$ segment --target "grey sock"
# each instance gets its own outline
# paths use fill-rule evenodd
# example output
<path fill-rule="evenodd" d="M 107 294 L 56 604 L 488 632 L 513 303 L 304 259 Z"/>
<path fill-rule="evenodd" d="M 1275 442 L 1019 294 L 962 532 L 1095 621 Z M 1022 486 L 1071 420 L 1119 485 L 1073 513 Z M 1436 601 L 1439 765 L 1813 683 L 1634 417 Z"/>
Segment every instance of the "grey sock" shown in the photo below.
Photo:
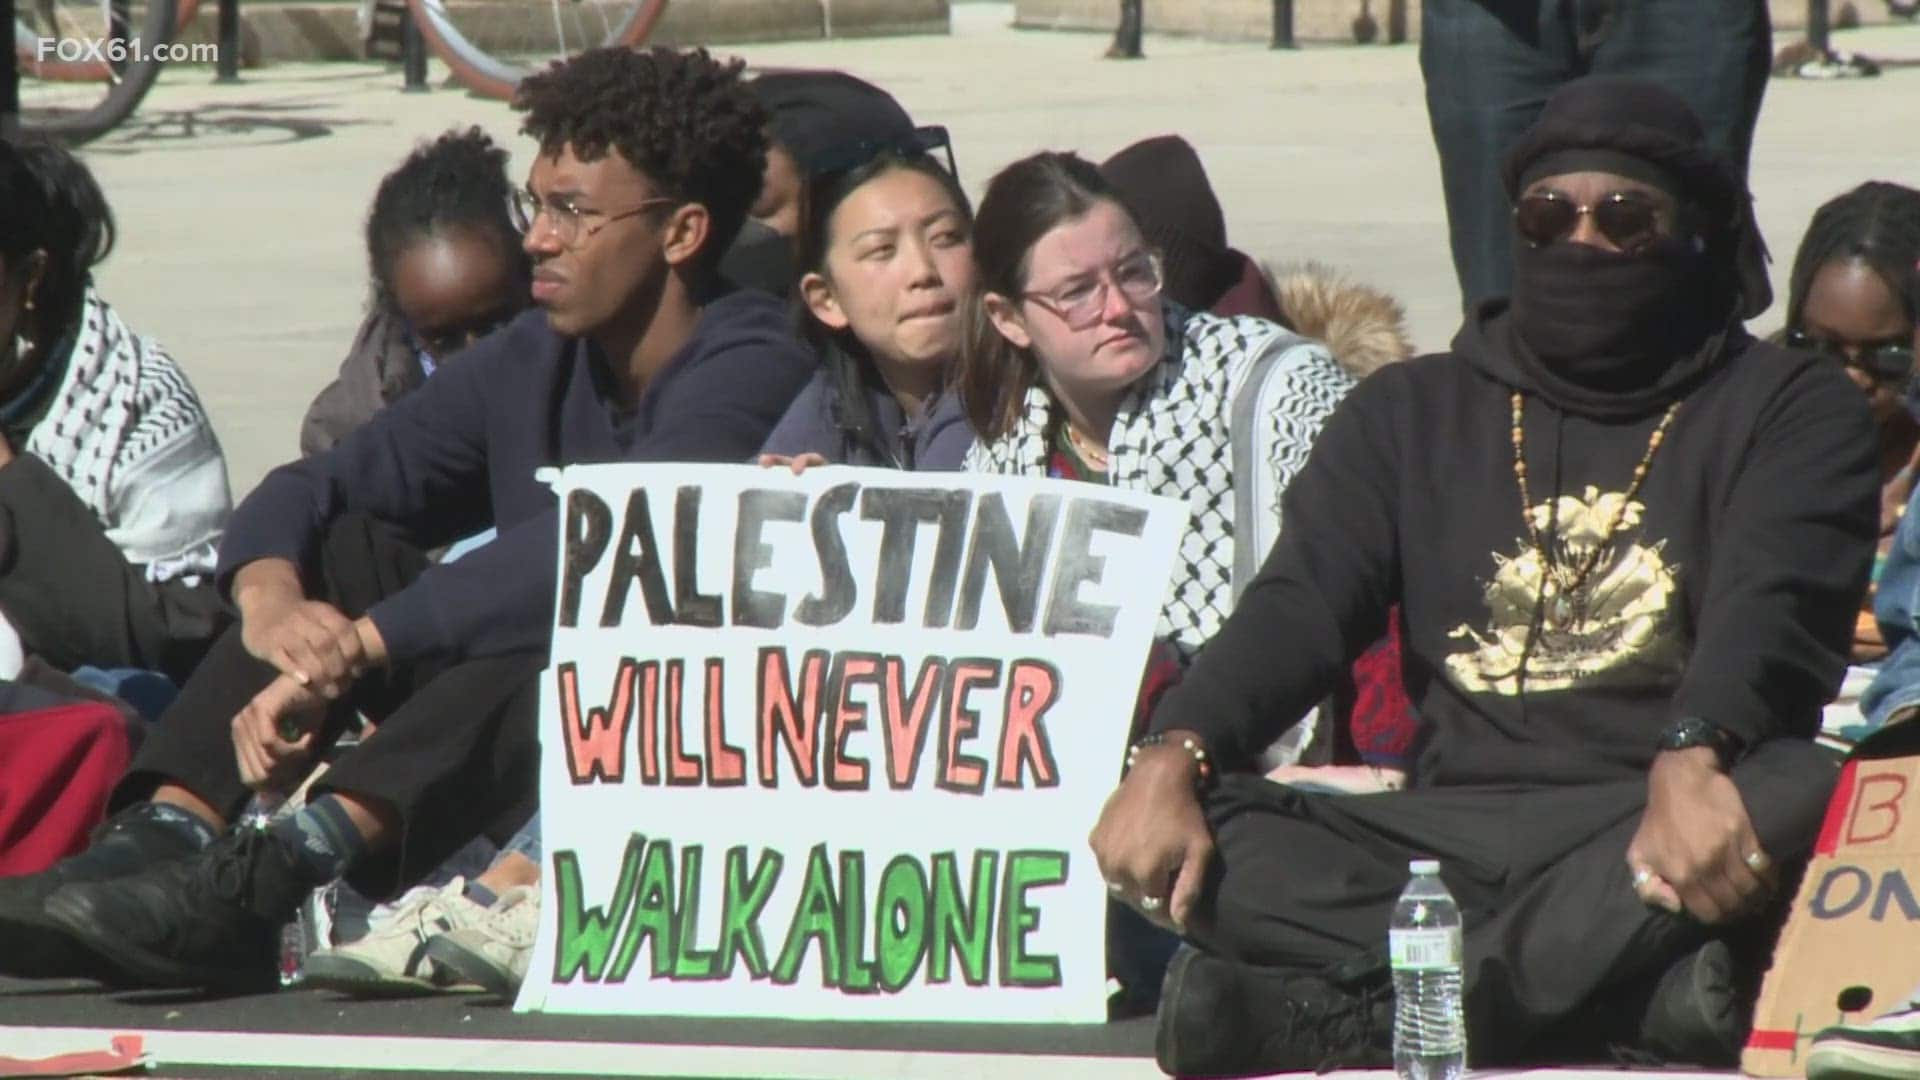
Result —
<path fill-rule="evenodd" d="M 337 879 L 367 852 L 369 845 L 353 824 L 337 796 L 323 796 L 270 826 L 267 832 L 292 855 L 304 878 L 317 886 Z"/>

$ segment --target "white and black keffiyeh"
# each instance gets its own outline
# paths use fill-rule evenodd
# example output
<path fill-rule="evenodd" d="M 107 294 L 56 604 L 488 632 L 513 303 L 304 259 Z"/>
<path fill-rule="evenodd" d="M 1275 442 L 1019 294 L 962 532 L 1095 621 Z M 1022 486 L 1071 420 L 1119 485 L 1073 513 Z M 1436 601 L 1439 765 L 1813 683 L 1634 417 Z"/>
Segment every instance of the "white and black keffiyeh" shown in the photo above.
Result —
<path fill-rule="evenodd" d="M 154 340 L 134 334 L 89 284 L 67 368 L 46 415 L 33 429 L 23 448 L 43 460 L 92 511 L 110 540 L 154 581 L 211 572 L 231 501 L 224 460 L 207 415 L 187 378 Z"/>
<path fill-rule="evenodd" d="M 1112 485 L 1182 499 L 1192 512 L 1156 632 L 1173 643 L 1185 664 L 1217 632 L 1232 607 L 1235 521 L 1231 418 L 1234 395 L 1258 352 L 1269 347 L 1287 348 L 1273 377 L 1287 380 L 1281 408 L 1269 415 L 1268 464 L 1275 472 L 1275 491 L 1282 491 L 1304 463 L 1327 417 L 1356 383 L 1319 344 L 1295 339 L 1267 321 L 1249 317 L 1226 318 L 1187 311 L 1165 302 L 1167 350 L 1161 362 L 1128 392 L 1108 439 Z M 1044 385 L 1030 389 L 1023 416 L 1011 434 L 990 444 L 976 443 L 966 462 L 970 471 L 1033 476 L 1047 476 L 1056 405 Z"/>

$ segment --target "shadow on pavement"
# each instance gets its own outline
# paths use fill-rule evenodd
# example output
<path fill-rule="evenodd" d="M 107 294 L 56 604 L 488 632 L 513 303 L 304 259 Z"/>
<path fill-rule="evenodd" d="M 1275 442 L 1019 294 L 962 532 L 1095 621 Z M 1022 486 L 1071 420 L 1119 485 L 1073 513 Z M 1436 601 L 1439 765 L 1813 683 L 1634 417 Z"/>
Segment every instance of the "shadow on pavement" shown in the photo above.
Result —
<path fill-rule="evenodd" d="M 278 101 L 203 104 L 183 109 L 145 108 L 134 114 L 113 131 L 88 147 L 90 153 L 122 154 L 159 150 L 197 150 L 232 147 L 236 144 L 255 145 L 290 144 L 327 136 L 340 127 L 367 125 L 369 120 L 345 115 L 327 115 L 320 104 Z"/>

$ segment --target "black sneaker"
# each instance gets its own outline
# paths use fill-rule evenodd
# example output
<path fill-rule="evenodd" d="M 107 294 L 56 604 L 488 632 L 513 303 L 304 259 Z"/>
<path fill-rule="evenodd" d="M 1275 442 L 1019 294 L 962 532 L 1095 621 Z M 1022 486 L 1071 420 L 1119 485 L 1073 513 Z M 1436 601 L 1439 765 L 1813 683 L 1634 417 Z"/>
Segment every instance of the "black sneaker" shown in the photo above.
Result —
<path fill-rule="evenodd" d="M 102 965 L 44 914 L 45 900 L 62 886 L 74 883 L 104 881 L 136 873 L 153 865 L 189 856 L 203 847 L 203 841 L 191 827 L 154 816 L 152 804 L 142 802 L 124 810 L 97 827 L 88 848 L 38 873 L 0 879 L 0 974 L 24 978 L 100 977 Z"/>
<path fill-rule="evenodd" d="M 1391 1066 L 1392 998 L 1390 975 L 1383 969 L 1337 976 L 1258 968 L 1223 960 L 1188 946 L 1181 948 L 1169 966 L 1161 1000 L 1155 1047 L 1157 1063 L 1169 1074 L 1185 1077 L 1232 1076 L 1337 1068 L 1373 1068 Z"/>
<path fill-rule="evenodd" d="M 1751 1023 L 1751 995 L 1745 993 L 1729 943 L 1717 938 L 1680 958 L 1661 975 L 1643 1014 L 1635 1047 L 1665 1063 L 1718 1067 L 1737 1066 Z"/>
<path fill-rule="evenodd" d="M 266 833 L 248 825 L 231 829 L 203 852 L 115 880 L 65 885 L 46 900 L 46 916 L 113 967 L 121 981 L 150 986 L 245 990 L 264 988 L 276 982 L 278 932 L 314 885 L 303 880 L 290 853 Z"/>

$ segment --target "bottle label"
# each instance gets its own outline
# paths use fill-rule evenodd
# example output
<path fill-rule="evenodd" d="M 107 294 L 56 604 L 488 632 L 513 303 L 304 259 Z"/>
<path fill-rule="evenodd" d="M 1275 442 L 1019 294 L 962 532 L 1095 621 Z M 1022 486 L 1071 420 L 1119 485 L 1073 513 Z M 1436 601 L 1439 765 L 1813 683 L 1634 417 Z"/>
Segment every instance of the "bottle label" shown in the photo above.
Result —
<path fill-rule="evenodd" d="M 1458 967 L 1462 961 L 1461 935 L 1458 929 L 1390 929 L 1390 955 L 1392 967 L 1397 970 L 1438 970 Z"/>

